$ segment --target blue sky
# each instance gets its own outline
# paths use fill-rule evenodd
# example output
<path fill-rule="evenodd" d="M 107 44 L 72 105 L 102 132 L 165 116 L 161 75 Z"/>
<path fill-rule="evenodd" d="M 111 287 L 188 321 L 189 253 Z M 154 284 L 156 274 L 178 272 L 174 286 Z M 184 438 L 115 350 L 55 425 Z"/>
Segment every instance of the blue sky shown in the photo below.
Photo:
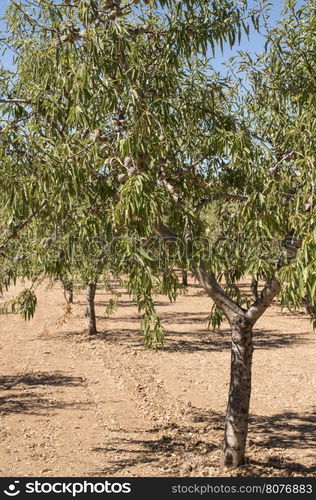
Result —
<path fill-rule="evenodd" d="M 223 55 L 219 50 L 212 64 L 216 70 L 220 71 L 224 70 L 224 62 L 230 57 L 235 56 L 238 50 L 248 51 L 252 54 L 261 52 L 264 45 L 264 37 L 256 32 L 252 29 L 250 33 L 249 41 L 246 36 L 244 36 L 239 47 L 237 44 L 232 51 L 228 45 L 224 47 L 224 51 Z M 270 12 L 270 23 L 272 26 L 276 24 L 277 20 L 280 19 L 283 2 L 282 0 L 270 0 L 271 5 Z M 2 18 L 5 12 L 5 10 L 10 0 L 0 0 L 0 18 Z M 11 54 L 7 53 L 3 56 L 0 54 L 1 61 L 4 66 L 9 66 L 11 59 Z M 305 0 L 297 0 L 297 5 L 299 6 L 303 4 Z M 4 25 L 2 21 L 0 21 L 0 32 Z M 254 0 L 249 0 L 250 7 L 254 4 Z"/>
<path fill-rule="evenodd" d="M 224 48 L 224 52 L 223 54 L 219 51 L 212 64 L 216 71 L 221 71 L 225 70 L 225 62 L 231 57 L 237 55 L 238 51 L 246 51 L 253 55 L 262 52 L 264 48 L 265 40 L 264 35 L 259 33 L 254 28 L 250 28 L 249 39 L 245 34 L 242 39 L 240 45 L 235 45 L 233 49 L 230 48 L 228 43 Z M 284 0 L 269 0 L 270 4 L 269 11 L 269 23 L 271 27 L 275 26 L 282 17 L 282 11 Z M 253 0 L 248 0 L 248 4 L 250 8 L 255 6 L 258 4 Z M 305 1 L 303 0 L 297 0 L 297 7 L 304 5 Z"/>

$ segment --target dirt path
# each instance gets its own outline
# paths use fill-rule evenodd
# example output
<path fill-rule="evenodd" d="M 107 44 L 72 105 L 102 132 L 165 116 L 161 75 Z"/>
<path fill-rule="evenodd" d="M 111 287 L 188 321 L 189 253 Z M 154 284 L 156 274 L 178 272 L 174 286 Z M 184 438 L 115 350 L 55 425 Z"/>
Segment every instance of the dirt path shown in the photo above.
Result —
<path fill-rule="evenodd" d="M 156 299 L 167 333 L 167 347 L 163 352 L 145 351 L 142 345 L 136 308 L 123 291 L 118 310 L 110 319 L 99 318 L 98 325 L 101 332 L 100 338 L 88 339 L 83 331 L 85 326 L 83 295 L 77 295 L 70 320 L 62 326 L 55 324 L 62 314 L 63 295 L 58 285 L 54 289 L 41 289 L 38 310 L 34 319 L 28 324 L 14 314 L 0 318 L 0 351 L 1 355 L 0 392 L 0 475 L 67 476 L 96 476 L 231 475 L 229 471 L 219 469 L 219 461 L 229 377 L 230 347 L 229 333 L 225 328 L 219 333 L 209 332 L 202 321 L 209 312 L 210 300 L 195 286 L 191 287 L 187 296 L 181 296 L 176 304 L 171 305 L 163 298 Z M 316 341 L 306 314 L 288 315 L 273 307 L 259 325 L 255 335 L 254 377 L 248 452 L 249 464 L 235 475 L 315 475 L 315 396 L 316 390 L 315 367 Z M 101 315 L 105 311 L 107 295 L 99 289 L 97 295 L 97 313 Z"/>

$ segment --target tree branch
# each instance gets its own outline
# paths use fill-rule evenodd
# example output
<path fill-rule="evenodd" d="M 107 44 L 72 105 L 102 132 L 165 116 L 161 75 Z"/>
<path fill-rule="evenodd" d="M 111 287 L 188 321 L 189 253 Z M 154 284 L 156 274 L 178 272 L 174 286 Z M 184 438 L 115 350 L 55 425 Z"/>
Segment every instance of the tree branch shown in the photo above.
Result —
<path fill-rule="evenodd" d="M 297 254 L 302 244 L 302 240 L 296 239 L 293 232 L 286 240 L 284 250 L 278 260 L 274 273 L 270 279 L 266 281 L 266 283 L 261 293 L 246 313 L 245 317 L 250 320 L 253 325 L 271 304 L 273 300 L 279 291 L 281 286 L 277 275 L 280 270 L 290 264 Z"/>
<path fill-rule="evenodd" d="M 175 242 L 178 238 L 176 234 L 172 231 L 165 225 L 162 223 L 157 224 L 159 225 L 153 225 L 153 231 L 163 240 L 167 242 Z"/>
<path fill-rule="evenodd" d="M 219 284 L 216 279 L 213 273 L 207 272 L 201 267 L 194 273 L 198 280 L 201 285 L 214 302 L 223 312 L 229 321 L 231 321 L 233 316 L 243 316 L 245 311 L 235 302 L 230 298 Z"/>
<path fill-rule="evenodd" d="M 209 203 L 214 200 L 222 199 L 227 200 L 234 200 L 234 199 L 242 201 L 247 201 L 249 197 L 244 195 L 233 194 L 221 192 L 217 193 L 215 193 L 209 197 L 202 200 L 194 207 L 196 211 L 199 211 L 205 206 Z"/>
<path fill-rule="evenodd" d="M 191 270 L 196 277 L 201 285 L 217 306 L 222 310 L 230 322 L 233 316 L 240 315 L 240 316 L 244 314 L 244 310 L 228 296 L 218 283 L 213 273 L 205 271 L 202 265 L 198 270 Z M 177 239 L 177 235 L 162 223 L 153 226 L 153 231 L 165 241 L 170 242 L 175 242 Z"/>
<path fill-rule="evenodd" d="M 274 166 L 269 169 L 269 171 L 272 175 L 276 175 L 278 172 L 279 167 L 281 166 L 283 162 L 294 155 L 294 151 L 291 151 L 291 152 L 287 154 L 278 161 L 277 162 Z"/>
<path fill-rule="evenodd" d="M 213 192 L 215 193 L 210 193 L 209 197 L 201 200 L 194 208 L 198 213 L 201 209 L 209 203 L 214 200 L 222 199 L 227 200 L 235 200 L 246 201 L 250 198 L 245 195 L 233 194 L 222 192 Z M 171 182 L 162 176 L 159 176 L 159 180 L 164 186 L 168 192 L 169 192 L 176 203 L 182 203 L 182 199 L 178 194 L 175 187 L 171 183 Z M 160 167 L 162 172 L 164 172 L 163 167 Z"/>
<path fill-rule="evenodd" d="M 19 232 L 29 225 L 29 224 L 36 215 L 46 206 L 46 202 L 41 205 L 41 207 L 37 210 L 32 212 L 27 219 L 13 227 L 13 229 L 0 246 L 0 252 L 4 252 L 2 251 L 6 249 L 6 247 L 10 240 L 18 238 L 17 237 Z"/>
<path fill-rule="evenodd" d="M 23 104 L 35 104 L 35 102 L 29 99 L 25 99 L 14 98 L 10 99 L 0 99 L 0 103 Z"/>
<path fill-rule="evenodd" d="M 160 179 L 161 183 L 165 186 L 166 190 L 172 195 L 173 200 L 177 203 L 181 202 L 180 201 L 180 199 L 178 195 L 175 190 L 174 186 L 173 186 L 165 179 Z"/>

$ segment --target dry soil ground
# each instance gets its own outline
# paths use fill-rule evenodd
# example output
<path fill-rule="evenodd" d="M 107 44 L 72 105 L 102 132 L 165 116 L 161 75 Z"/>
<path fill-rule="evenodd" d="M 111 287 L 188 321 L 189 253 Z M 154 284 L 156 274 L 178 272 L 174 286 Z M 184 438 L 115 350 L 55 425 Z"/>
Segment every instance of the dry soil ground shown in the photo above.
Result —
<path fill-rule="evenodd" d="M 315 475 L 315 398 L 316 388 L 315 369 L 316 337 L 304 312 L 291 316 L 274 305 L 256 327 L 251 414 L 248 445 L 248 463 L 244 468 L 235 472 L 220 469 L 220 452 L 229 379 L 230 343 L 227 325 L 218 333 L 208 331 L 203 320 L 210 310 L 210 299 L 193 283 L 186 296 L 180 296 L 176 304 L 170 305 L 163 297 L 157 297 L 158 309 L 167 332 L 165 351 L 145 351 L 140 334 L 137 309 L 123 290 L 116 313 L 110 318 L 102 318 L 109 298 L 104 291 L 98 290 L 96 300 L 100 337 L 88 339 L 85 333 L 84 295 L 76 295 L 70 320 L 61 326 L 57 320 L 62 316 L 63 292 L 57 284 L 53 289 L 40 288 L 39 305 L 35 318 L 28 322 L 13 314 L 0 318 L 0 346 L 1 350 L 0 395 L 0 476 L 196 476 L 255 475 L 264 476 Z"/>

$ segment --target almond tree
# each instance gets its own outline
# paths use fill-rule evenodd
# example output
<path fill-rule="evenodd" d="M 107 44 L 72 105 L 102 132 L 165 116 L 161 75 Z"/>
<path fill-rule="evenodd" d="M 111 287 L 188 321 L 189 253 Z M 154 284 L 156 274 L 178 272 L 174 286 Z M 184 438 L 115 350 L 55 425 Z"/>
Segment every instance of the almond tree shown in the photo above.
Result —
<path fill-rule="evenodd" d="M 301 303 L 303 288 L 312 304 L 316 285 L 313 271 L 314 240 L 311 234 L 312 224 L 311 181 L 314 175 L 310 168 L 313 163 L 313 144 L 305 125 L 312 117 L 313 103 L 295 83 L 310 78 L 301 53 L 311 41 L 305 22 L 301 40 L 291 56 L 286 46 L 289 41 L 284 27 L 271 36 L 271 50 L 253 72 L 253 86 L 248 96 L 240 97 L 238 88 L 216 74 L 206 56 L 227 40 L 231 45 L 248 29 L 247 16 L 257 25 L 257 12 L 248 12 L 246 2 L 220 1 L 123 1 L 81 0 L 65 2 L 12 0 L 8 11 L 9 33 L 7 42 L 16 52 L 16 75 L 4 71 L 1 82 L 3 131 L 1 196 L 8 201 L 1 209 L 5 232 L 0 248 L 3 255 L 19 240 L 29 244 L 32 228 L 40 234 L 53 227 L 61 228 L 62 237 L 75 233 L 85 242 L 104 234 L 116 246 L 109 251 L 119 261 L 119 268 L 127 277 L 127 286 L 143 314 L 142 323 L 147 345 L 160 345 L 163 340 L 161 325 L 154 306 L 154 293 L 162 292 L 174 300 L 180 285 L 174 268 L 191 269 L 215 304 L 210 317 L 211 323 L 218 324 L 224 315 L 230 323 L 232 334 L 231 376 L 224 442 L 224 465 L 235 467 L 244 463 L 251 389 L 252 333 L 254 325 L 278 294 L 284 306 Z M 257 278 L 266 277 L 266 283 L 253 303 L 239 291 L 238 282 L 250 274 Z M 207 207 L 212 207 L 218 223 L 216 235 L 208 239 Z M 2 281 L 6 283 L 18 276 L 18 271 L 4 269 Z M 291 87 L 286 85 L 289 66 L 298 72 Z M 292 22 L 293 38 L 300 32 L 299 23 Z M 273 249 L 271 242 L 279 242 L 279 248 Z M 34 245 L 40 244 L 36 233 Z M 68 249 L 65 261 L 70 262 Z"/>
<path fill-rule="evenodd" d="M 245 197 L 228 203 L 218 200 L 212 206 L 218 217 L 217 239 L 206 259 L 204 252 L 199 264 L 193 269 L 202 286 L 213 300 L 216 306 L 210 319 L 215 324 L 219 323 L 223 314 L 228 319 L 232 334 L 231 376 L 226 417 L 223 463 L 227 466 L 238 466 L 244 464 L 251 388 L 251 371 L 253 347 L 253 327 L 277 296 L 282 306 L 291 309 L 300 307 L 303 300 L 315 307 L 316 278 L 315 185 L 315 143 L 314 139 L 315 107 L 314 90 L 315 84 L 313 59 L 315 52 L 315 1 L 308 1 L 299 9 L 292 0 L 285 4 L 283 21 L 267 36 L 267 51 L 255 63 L 246 55 L 241 67 L 249 77 L 249 90 L 243 99 L 239 120 L 244 110 L 247 129 L 252 135 L 252 149 L 245 159 L 239 150 L 231 150 L 226 163 L 213 179 L 226 178 Z M 249 297 L 243 297 L 235 287 L 237 282 L 249 274 L 265 282 L 252 304 Z M 157 229 L 163 238 L 175 238 L 171 224 Z M 255 154 L 256 146 L 262 151 Z M 243 132 L 237 130 L 236 135 Z"/>
<path fill-rule="evenodd" d="M 1 86 L 2 126 L 2 196 L 9 201 L 2 210 L 6 232 L 2 247 L 8 251 L 8 245 L 28 229 L 36 237 L 39 253 L 41 239 L 54 237 L 46 231 L 62 230 L 64 235 L 77 232 L 78 238 L 86 240 L 105 235 L 100 226 L 105 225 L 107 239 L 111 240 L 124 233 L 126 240 L 116 247 L 121 260 L 129 261 L 129 288 L 140 305 L 148 343 L 162 341 L 162 332 L 151 295 L 160 288 L 174 298 L 177 281 L 172 269 L 166 269 L 161 279 L 158 262 L 149 262 L 144 273 L 144 251 L 141 245 L 129 244 L 128 239 L 147 238 L 152 234 L 153 224 L 171 209 L 177 195 L 168 179 L 176 174 L 187 201 L 178 223 L 182 229 L 199 221 L 192 211 L 192 204 L 204 195 L 204 162 L 212 162 L 214 172 L 219 161 L 214 153 L 222 154 L 225 146 L 221 139 L 221 131 L 234 127 L 225 83 L 209 66 L 206 56 L 208 48 L 214 52 L 216 44 L 232 43 L 248 30 L 248 16 L 257 22 L 257 12 L 247 12 L 246 3 L 207 1 L 121 1 L 83 0 L 66 2 L 10 1 L 7 13 L 8 29 L 3 47 L 9 46 L 15 55 L 15 71 L 2 71 Z M 59 261 L 47 271 L 60 278 L 63 268 Z M 12 266 L 3 279 L 8 282 L 17 275 Z M 189 193 L 197 172 L 200 180 L 194 192 Z M 98 215 L 99 225 L 90 222 L 91 212 Z"/>
<path fill-rule="evenodd" d="M 250 129 L 265 149 L 265 153 L 253 167 L 256 172 L 256 194 L 250 194 L 250 199 L 241 205 L 229 217 L 229 224 L 234 231 L 229 239 L 229 245 L 237 229 L 247 248 L 229 260 L 229 266 L 236 269 L 236 274 L 252 274 L 257 279 L 264 279 L 265 283 L 252 304 L 244 306 L 240 299 L 235 302 L 231 300 L 231 295 L 218 288 L 218 273 L 216 278 L 205 269 L 197 270 L 200 281 L 218 306 L 229 320 L 232 331 L 232 345 L 231 378 L 227 411 L 224 450 L 224 464 L 229 465 L 243 464 L 244 458 L 251 387 L 251 363 L 253 347 L 252 332 L 254 325 L 277 295 L 282 305 L 291 309 L 300 307 L 303 300 L 314 306 L 316 293 L 316 273 L 315 190 L 315 154 L 314 127 L 316 110 L 314 97 L 315 79 L 313 60 L 315 52 L 315 1 L 308 1 L 298 9 L 295 1 L 287 1 L 284 8 L 283 18 L 277 27 L 269 33 L 267 40 L 267 52 L 260 57 L 256 64 L 246 58 L 242 67 L 248 71 L 250 89 L 245 98 Z M 263 251 L 256 241 L 259 236 L 269 244 Z M 279 239 L 282 249 L 278 257 L 275 244 Z M 246 259 L 246 267 L 243 271 L 239 258 Z M 225 221 L 225 214 L 221 212 L 220 222 Z M 226 278 L 226 283 L 234 282 Z"/>

